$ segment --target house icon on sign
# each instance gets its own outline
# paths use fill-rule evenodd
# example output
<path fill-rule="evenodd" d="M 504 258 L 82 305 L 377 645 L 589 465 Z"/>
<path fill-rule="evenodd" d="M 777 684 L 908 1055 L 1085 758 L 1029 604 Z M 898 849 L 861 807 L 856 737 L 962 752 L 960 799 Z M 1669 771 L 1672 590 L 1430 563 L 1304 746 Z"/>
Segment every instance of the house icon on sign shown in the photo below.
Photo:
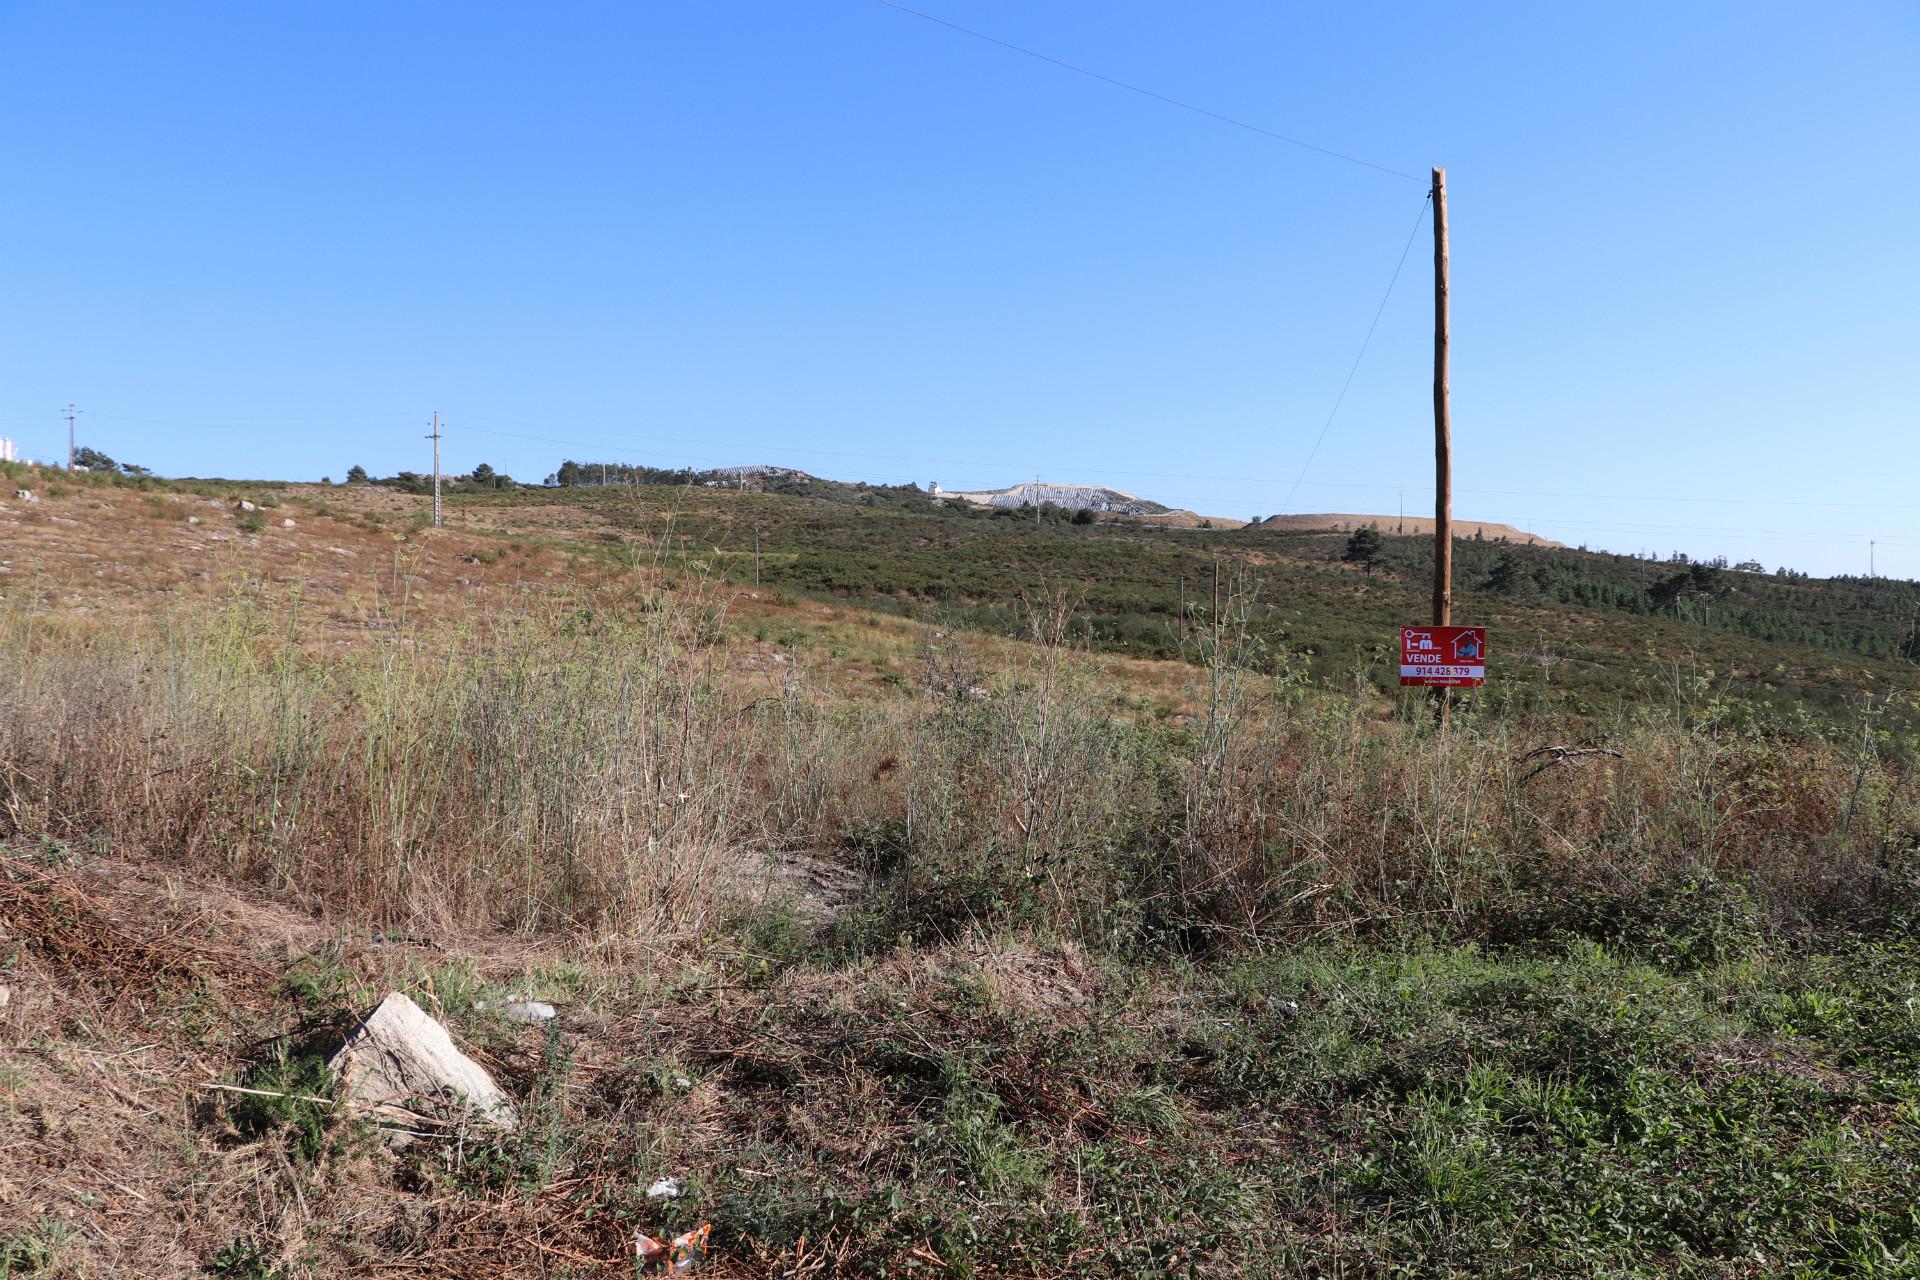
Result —
<path fill-rule="evenodd" d="M 1467 633 L 1456 638 L 1454 648 L 1454 657 L 1458 660 L 1478 660 L 1482 658 L 1482 645 L 1475 634 Z"/>

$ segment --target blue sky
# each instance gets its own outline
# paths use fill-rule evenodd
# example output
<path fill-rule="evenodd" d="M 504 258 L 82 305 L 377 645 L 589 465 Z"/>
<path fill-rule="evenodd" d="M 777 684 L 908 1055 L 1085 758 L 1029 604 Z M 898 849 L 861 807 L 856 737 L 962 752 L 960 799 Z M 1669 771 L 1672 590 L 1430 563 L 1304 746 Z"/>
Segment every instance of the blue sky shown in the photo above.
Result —
<path fill-rule="evenodd" d="M 1428 166 L 1449 168 L 1454 282 L 1457 515 L 1517 522 L 1571 543 L 1862 573 L 1875 538 L 1880 572 L 1919 577 L 1920 210 L 1920 8 L 1909 4 L 1373 5 L 918 0 L 941 17 L 1268 129 L 1418 176 L 1384 175 L 1129 93 L 867 0 L 729 3 L 312 5 L 0 3 L 0 292 L 0 430 L 37 457 L 65 450 L 64 404 L 79 403 L 82 440 L 165 473 L 305 478 L 428 467 L 428 415 L 447 420 L 446 464 L 539 479 L 567 456 L 697 466 L 766 460 L 836 477 L 986 487 L 1033 477 L 1105 483 L 1218 515 L 1431 509 L 1429 240 L 1425 222 L 1325 444 L 1306 466 L 1420 211 Z"/>

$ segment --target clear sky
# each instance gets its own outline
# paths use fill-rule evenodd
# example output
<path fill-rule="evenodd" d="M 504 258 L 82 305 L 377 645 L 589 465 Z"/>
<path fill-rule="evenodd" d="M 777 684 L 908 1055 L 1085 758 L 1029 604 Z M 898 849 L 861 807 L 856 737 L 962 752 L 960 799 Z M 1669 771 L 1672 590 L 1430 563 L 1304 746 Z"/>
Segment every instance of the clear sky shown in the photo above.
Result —
<path fill-rule="evenodd" d="M 65 456 L 65 404 L 79 403 L 82 441 L 166 473 L 299 478 L 429 468 L 428 415 L 444 414 L 449 471 L 482 463 L 536 481 L 567 456 L 681 466 L 773 461 L 840 478 L 994 487 L 1032 477 L 1109 484 L 1212 514 L 1431 511 L 1430 240 L 1425 222 L 1324 444 L 1307 465 L 1421 210 L 1428 167 L 1448 167 L 1452 229 L 1457 516 L 1516 522 L 1576 545 L 1762 559 L 1823 572 L 1865 572 L 1873 538 L 1881 573 L 1920 577 L 1920 7 L 1910 3 L 1309 4 L 1246 0 L 916 0 L 940 17 L 1263 128 L 1415 176 L 1398 178 L 1167 105 L 867 0 L 524 4 L 0 3 L 0 430 L 33 456 Z"/>

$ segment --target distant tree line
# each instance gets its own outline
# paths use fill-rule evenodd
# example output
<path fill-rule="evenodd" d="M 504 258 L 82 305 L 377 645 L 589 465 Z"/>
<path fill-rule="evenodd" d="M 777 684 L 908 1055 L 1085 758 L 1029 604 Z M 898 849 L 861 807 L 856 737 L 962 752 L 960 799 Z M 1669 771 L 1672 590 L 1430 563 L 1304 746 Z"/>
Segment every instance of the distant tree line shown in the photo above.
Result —
<path fill-rule="evenodd" d="M 567 488 L 606 485 L 665 485 L 693 483 L 697 475 L 691 468 L 669 469 L 617 462 L 593 462 L 583 463 L 568 459 L 546 478 L 546 485 Z"/>
<path fill-rule="evenodd" d="M 1455 579 L 1465 588 L 1521 602 L 1556 603 L 1667 617 L 1762 640 L 1803 644 L 1875 657 L 1920 661 L 1920 584 L 1896 579 L 1845 576 L 1816 581 L 1808 573 L 1783 566 L 1770 573 L 1756 560 L 1731 563 L 1724 556 L 1698 561 L 1677 550 L 1662 563 L 1631 556 L 1463 539 L 1455 545 Z M 1363 529 L 1347 539 L 1340 558 L 1422 582 L 1431 571 L 1431 540 L 1417 537 L 1371 538 Z"/>
<path fill-rule="evenodd" d="M 511 476 L 495 470 L 490 464 L 482 463 L 465 475 L 441 475 L 442 491 L 472 493 L 506 490 L 520 487 Z M 363 466 L 357 464 L 350 467 L 346 474 L 346 482 L 351 485 L 374 485 L 412 493 L 432 493 L 433 475 L 401 470 L 391 477 L 377 478 L 370 476 Z"/>

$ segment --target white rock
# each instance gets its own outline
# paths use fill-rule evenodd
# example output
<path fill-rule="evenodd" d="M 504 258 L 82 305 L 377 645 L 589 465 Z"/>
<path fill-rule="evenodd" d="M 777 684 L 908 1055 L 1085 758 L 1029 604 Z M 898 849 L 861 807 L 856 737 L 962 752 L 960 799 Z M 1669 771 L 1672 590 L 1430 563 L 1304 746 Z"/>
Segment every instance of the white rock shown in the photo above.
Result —
<path fill-rule="evenodd" d="M 282 528 L 293 528 L 297 526 L 295 520 L 289 517 L 282 520 Z"/>
<path fill-rule="evenodd" d="M 14 498 L 20 500 L 30 503 L 34 503 L 39 501 L 37 495 L 32 491 L 28 489 L 16 489 L 13 494 Z"/>
<path fill-rule="evenodd" d="M 402 993 L 391 993 L 355 1029 L 328 1065 L 344 1084 L 345 1097 L 356 1111 L 375 1121 L 410 1129 L 445 1122 L 461 1111 L 496 1127 L 511 1129 L 517 1123 L 511 1103 L 483 1067 L 459 1051 L 446 1029 Z M 405 1143 L 407 1134 L 390 1132 L 390 1140 Z"/>
<path fill-rule="evenodd" d="M 252 512 L 256 510 L 256 506 L 252 502 L 245 500 L 241 500 L 238 504 L 239 509 L 244 512 Z"/>
<path fill-rule="evenodd" d="M 197 516 L 190 516 L 187 518 L 189 524 L 197 525 L 201 523 L 201 519 Z"/>

